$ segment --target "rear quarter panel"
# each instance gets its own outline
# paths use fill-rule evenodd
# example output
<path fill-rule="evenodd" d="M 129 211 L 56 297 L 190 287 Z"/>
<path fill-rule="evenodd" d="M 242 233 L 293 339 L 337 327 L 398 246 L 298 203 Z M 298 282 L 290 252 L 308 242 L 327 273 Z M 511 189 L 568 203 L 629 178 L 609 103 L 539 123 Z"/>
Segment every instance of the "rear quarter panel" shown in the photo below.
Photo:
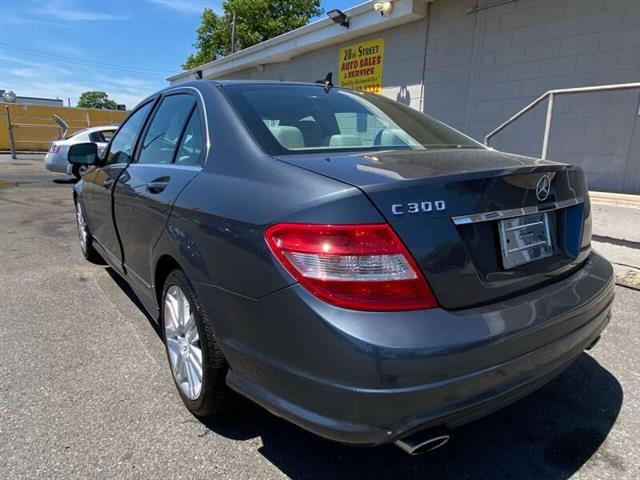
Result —
<path fill-rule="evenodd" d="M 322 223 L 374 223 L 384 221 L 367 199 L 356 189 L 293 167 L 276 164 L 272 175 L 265 178 L 246 178 L 205 172 L 194 179 L 176 201 L 157 254 L 172 251 L 193 281 L 207 283 L 243 296 L 257 298 L 296 282 L 280 266 L 269 250 L 264 239 L 264 232 L 267 226 L 279 222 Z"/>

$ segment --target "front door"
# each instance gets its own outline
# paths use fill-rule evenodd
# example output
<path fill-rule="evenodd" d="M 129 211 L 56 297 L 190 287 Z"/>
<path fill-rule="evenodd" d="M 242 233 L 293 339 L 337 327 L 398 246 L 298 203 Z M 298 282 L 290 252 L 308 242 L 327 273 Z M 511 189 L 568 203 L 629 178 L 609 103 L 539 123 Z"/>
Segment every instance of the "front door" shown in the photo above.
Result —
<path fill-rule="evenodd" d="M 89 227 L 93 237 L 99 245 L 107 254 L 106 260 L 115 268 L 121 271 L 122 254 L 112 214 L 112 193 L 116 182 L 131 160 L 135 145 L 150 110 L 154 102 L 150 101 L 140 107 L 131 114 L 114 136 L 108 148 L 103 165 L 91 168 L 83 178 L 85 210 Z"/>
<path fill-rule="evenodd" d="M 137 290 L 152 296 L 153 272 L 152 260 L 154 247 L 164 228 L 176 198 L 185 187 L 202 169 L 204 131 L 200 108 L 195 97 L 187 93 L 172 93 L 164 97 L 147 126 L 133 162 L 121 176 L 115 187 L 114 196 L 114 215 L 123 250 L 123 262 L 126 273 Z"/>

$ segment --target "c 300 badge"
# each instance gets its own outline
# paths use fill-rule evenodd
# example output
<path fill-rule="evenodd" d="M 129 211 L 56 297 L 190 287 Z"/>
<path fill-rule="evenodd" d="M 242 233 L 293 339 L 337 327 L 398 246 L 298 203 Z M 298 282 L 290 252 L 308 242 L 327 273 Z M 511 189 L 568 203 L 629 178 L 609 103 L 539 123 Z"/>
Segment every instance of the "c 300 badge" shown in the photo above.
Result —
<path fill-rule="evenodd" d="M 396 216 L 407 214 L 411 214 L 430 213 L 439 211 L 443 211 L 447 208 L 444 200 L 437 200 L 433 201 L 410 202 L 405 204 L 399 203 L 391 205 L 392 214 Z"/>

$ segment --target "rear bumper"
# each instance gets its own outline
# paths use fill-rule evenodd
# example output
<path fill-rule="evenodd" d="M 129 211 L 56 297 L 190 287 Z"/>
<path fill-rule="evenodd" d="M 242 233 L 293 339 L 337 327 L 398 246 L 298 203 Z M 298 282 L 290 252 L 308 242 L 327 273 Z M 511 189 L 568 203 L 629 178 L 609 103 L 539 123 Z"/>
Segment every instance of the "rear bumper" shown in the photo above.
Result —
<path fill-rule="evenodd" d="M 62 173 L 67 173 L 70 165 L 65 159 L 57 154 L 47 153 L 44 158 L 44 165 L 46 169 L 53 172 Z"/>
<path fill-rule="evenodd" d="M 487 306 L 455 312 L 440 309 L 412 312 L 386 313 L 354 312 L 333 307 L 317 300 L 299 286 L 290 287 L 258 300 L 242 299 L 201 283 L 196 287 L 209 310 L 234 308 L 234 322 L 218 321 L 215 326 L 231 368 L 227 380 L 229 385 L 271 411 L 321 436 L 344 443 L 371 445 L 386 443 L 417 430 L 439 426 L 455 427 L 496 410 L 534 390 L 557 375 L 599 336 L 609 320 L 614 281 L 612 266 L 595 252 L 579 271 L 559 282 L 521 296 Z"/>

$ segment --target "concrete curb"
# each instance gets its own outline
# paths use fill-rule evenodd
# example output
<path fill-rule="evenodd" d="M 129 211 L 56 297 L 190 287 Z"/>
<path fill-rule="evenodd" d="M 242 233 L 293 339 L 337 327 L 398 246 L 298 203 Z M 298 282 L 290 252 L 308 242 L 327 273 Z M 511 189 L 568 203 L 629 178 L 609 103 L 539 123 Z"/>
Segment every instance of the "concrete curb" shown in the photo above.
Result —
<path fill-rule="evenodd" d="M 624 265 L 614 263 L 613 265 L 616 276 L 616 284 L 625 287 L 640 291 L 640 269 Z"/>
<path fill-rule="evenodd" d="M 589 193 L 592 204 L 602 204 L 627 207 L 640 209 L 640 195 L 625 194 L 605 192 L 591 191 Z"/>

